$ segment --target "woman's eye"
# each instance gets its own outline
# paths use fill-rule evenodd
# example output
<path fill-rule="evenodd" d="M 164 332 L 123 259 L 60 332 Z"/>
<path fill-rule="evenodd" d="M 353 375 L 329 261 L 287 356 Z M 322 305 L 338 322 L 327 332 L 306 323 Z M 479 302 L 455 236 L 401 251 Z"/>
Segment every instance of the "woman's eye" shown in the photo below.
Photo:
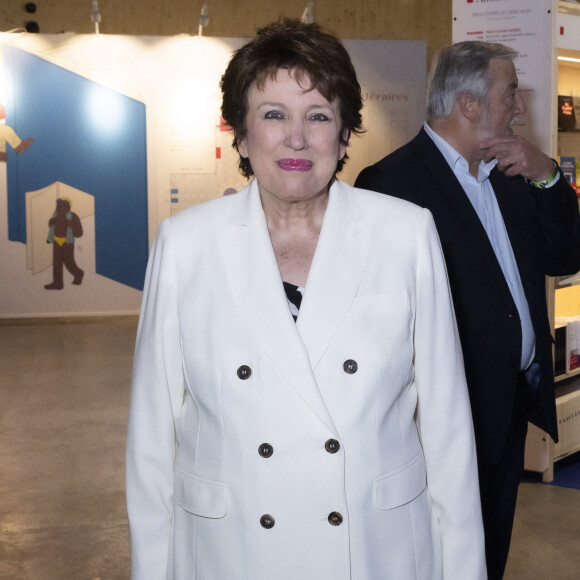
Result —
<path fill-rule="evenodd" d="M 329 121 L 329 117 L 326 115 L 322 113 L 316 113 L 310 116 L 310 118 L 311 120 L 321 122 L 325 121 Z"/>
<path fill-rule="evenodd" d="M 283 114 L 278 111 L 268 111 L 264 116 L 265 119 L 271 119 L 278 120 L 283 119 Z"/>

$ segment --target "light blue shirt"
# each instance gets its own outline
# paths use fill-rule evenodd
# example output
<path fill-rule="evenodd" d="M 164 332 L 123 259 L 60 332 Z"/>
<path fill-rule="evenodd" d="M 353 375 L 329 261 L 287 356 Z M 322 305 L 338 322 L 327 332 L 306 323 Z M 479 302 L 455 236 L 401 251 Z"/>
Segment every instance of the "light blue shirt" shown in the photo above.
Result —
<path fill-rule="evenodd" d="M 470 174 L 468 161 L 460 154 L 446 141 L 436 133 L 425 122 L 424 129 L 442 154 L 457 178 L 474 208 L 487 234 L 510 290 L 518 311 L 522 329 L 522 339 L 521 370 L 527 369 L 533 361 L 535 354 L 535 337 L 529 310 L 516 261 L 503 218 L 498 205 L 496 197 L 489 178 L 490 173 L 497 163 L 496 158 L 487 163 L 480 162 L 477 179 Z M 490 295 L 489 299 L 494 300 Z"/>

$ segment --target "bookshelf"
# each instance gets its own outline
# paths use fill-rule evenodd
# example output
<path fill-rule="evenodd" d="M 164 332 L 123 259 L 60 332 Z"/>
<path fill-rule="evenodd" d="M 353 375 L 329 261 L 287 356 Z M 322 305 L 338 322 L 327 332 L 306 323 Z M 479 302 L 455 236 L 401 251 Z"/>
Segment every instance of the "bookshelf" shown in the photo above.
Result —
<path fill-rule="evenodd" d="M 558 418 L 559 441 L 556 445 L 545 432 L 530 424 L 526 443 L 525 460 L 525 469 L 541 473 L 544 482 L 550 482 L 553 478 L 554 462 L 580 450 L 580 368 L 555 376 L 556 405 Z M 558 319 L 565 318 L 580 317 L 580 276 L 576 280 L 567 281 L 573 285 L 565 287 L 557 287 L 557 281 L 551 277 L 547 279 L 546 292 L 552 332 L 555 336 Z M 574 7 L 564 6 L 560 2 L 560 14 L 558 14 L 558 31 L 554 42 L 557 56 L 580 59 L 580 37 L 577 33 L 580 28 L 580 6 Z M 575 101 L 580 99 L 580 62 L 566 61 L 557 61 L 556 71 L 557 83 L 554 87 L 555 95 L 573 95 Z M 557 137 L 554 153 L 558 156 L 571 156 L 580 159 L 580 131 L 558 131 L 552 133 Z M 566 35 L 562 36 L 562 31 L 566 31 Z"/>
<path fill-rule="evenodd" d="M 541 473 L 543 481 L 548 482 L 552 481 L 554 464 L 558 460 L 580 451 L 580 368 L 555 376 L 555 384 L 556 406 L 558 419 L 559 441 L 556 445 L 547 434 L 532 424 L 529 424 L 525 455 L 525 469 Z M 556 287 L 558 281 L 549 277 L 547 284 L 548 309 L 554 335 L 558 319 L 580 317 L 580 283 L 565 287 Z"/>

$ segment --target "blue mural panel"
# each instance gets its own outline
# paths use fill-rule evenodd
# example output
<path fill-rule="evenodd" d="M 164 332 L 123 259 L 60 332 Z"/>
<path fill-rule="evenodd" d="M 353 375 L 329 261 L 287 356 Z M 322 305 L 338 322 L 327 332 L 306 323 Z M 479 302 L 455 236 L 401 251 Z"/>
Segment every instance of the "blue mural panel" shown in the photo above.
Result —
<path fill-rule="evenodd" d="M 7 45 L 4 49 L 5 72 L 12 87 L 12 98 L 6 105 L 6 121 L 22 139 L 32 137 L 35 143 L 20 156 L 7 147 L 8 225 L 10 240 L 26 243 L 25 194 L 59 181 L 95 196 L 95 244 L 97 273 L 137 289 L 142 290 L 148 255 L 147 159 L 146 154 L 146 104 L 22 50 Z"/>

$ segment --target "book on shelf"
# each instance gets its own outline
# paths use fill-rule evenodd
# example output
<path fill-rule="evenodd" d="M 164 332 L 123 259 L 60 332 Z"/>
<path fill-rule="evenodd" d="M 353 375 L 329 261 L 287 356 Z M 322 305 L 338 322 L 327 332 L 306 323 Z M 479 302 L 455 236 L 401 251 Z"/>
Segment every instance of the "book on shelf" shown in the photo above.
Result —
<path fill-rule="evenodd" d="M 571 372 L 580 368 L 580 317 L 560 317 L 555 319 L 555 355 L 554 366 L 555 376 Z"/>

